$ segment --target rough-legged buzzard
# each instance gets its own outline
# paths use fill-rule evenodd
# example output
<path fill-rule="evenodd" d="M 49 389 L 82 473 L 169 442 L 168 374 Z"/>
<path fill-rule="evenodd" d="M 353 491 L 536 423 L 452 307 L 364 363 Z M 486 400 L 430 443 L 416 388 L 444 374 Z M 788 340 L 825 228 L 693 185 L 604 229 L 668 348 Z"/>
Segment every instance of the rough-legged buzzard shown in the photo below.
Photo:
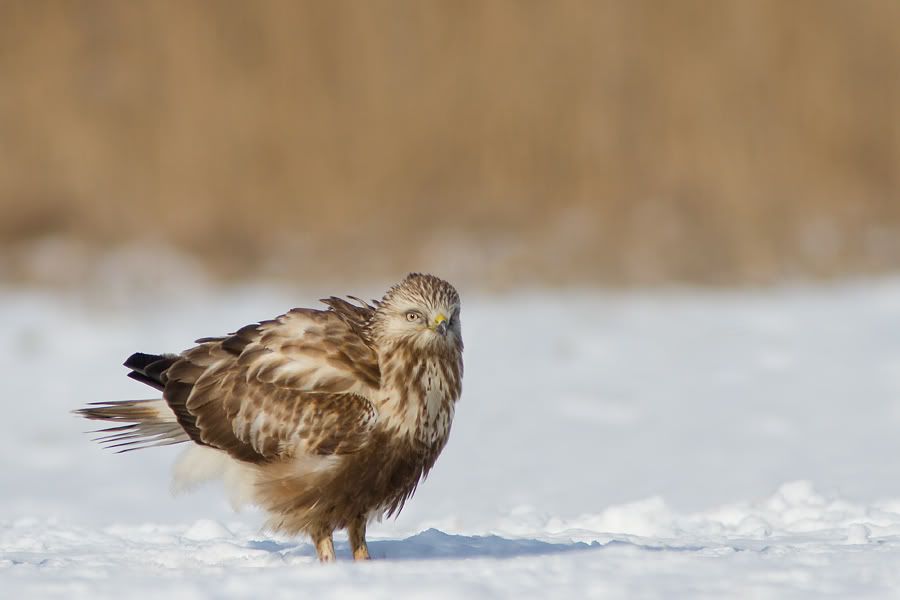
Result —
<path fill-rule="evenodd" d="M 368 559 L 365 530 L 370 519 L 397 514 L 435 463 L 448 438 L 456 401 L 460 398 L 463 370 L 459 296 L 450 284 L 432 275 L 412 274 L 372 304 L 350 297 L 355 303 L 334 297 L 322 300 L 328 309 L 296 308 L 275 319 L 244 327 L 229 336 L 198 339 L 197 345 L 179 354 L 133 354 L 125 363 L 130 377 L 162 392 L 162 399 L 97 403 L 76 412 L 87 418 L 114 422 L 99 440 L 122 451 L 185 442 L 193 445 L 176 466 L 176 482 L 183 485 L 218 476 L 234 483 L 241 499 L 258 504 L 270 514 L 269 528 L 291 534 L 306 533 L 312 538 L 320 561 L 334 561 L 333 530 L 347 528 L 354 558 Z"/>

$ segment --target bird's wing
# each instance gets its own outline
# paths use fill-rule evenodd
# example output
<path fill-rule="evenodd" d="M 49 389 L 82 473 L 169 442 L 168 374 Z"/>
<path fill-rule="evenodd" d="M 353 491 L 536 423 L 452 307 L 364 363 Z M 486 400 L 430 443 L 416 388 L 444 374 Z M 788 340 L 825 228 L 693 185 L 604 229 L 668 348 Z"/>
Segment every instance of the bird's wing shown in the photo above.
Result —
<path fill-rule="evenodd" d="M 184 352 L 165 372 L 164 398 L 175 412 L 181 425 L 194 441 L 221 449 L 238 459 L 259 463 L 305 454 L 343 454 L 359 450 L 378 416 L 369 399 L 380 386 L 380 374 L 375 351 L 332 310 L 295 309 L 275 320 L 245 327 L 230 336 L 197 340 L 199 345 Z"/>

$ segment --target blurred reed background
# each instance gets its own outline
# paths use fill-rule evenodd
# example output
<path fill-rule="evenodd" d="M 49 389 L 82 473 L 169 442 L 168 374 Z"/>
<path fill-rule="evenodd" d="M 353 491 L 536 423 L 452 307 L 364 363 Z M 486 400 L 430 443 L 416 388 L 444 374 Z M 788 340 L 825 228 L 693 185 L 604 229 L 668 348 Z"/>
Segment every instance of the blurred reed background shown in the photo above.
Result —
<path fill-rule="evenodd" d="M 171 249 L 224 277 L 395 279 L 401 270 L 424 269 L 488 286 L 563 284 L 643 285 L 665 283 L 748 284 L 886 272 L 900 268 L 900 3 L 895 0 L 632 0 L 587 2 L 421 1 L 1 1 L 0 13 L 0 279 L 79 279 L 97 260 L 120 251 L 161 256 Z"/>

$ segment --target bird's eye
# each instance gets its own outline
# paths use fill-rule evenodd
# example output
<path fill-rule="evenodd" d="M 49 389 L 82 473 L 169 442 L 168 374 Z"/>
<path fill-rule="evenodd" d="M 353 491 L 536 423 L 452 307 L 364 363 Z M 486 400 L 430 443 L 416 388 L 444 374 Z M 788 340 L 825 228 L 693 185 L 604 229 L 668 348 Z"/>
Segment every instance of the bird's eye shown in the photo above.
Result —
<path fill-rule="evenodd" d="M 406 313 L 406 317 L 407 321 L 412 322 L 414 322 L 420 319 L 421 317 L 420 313 L 414 311 L 410 311 Z"/>

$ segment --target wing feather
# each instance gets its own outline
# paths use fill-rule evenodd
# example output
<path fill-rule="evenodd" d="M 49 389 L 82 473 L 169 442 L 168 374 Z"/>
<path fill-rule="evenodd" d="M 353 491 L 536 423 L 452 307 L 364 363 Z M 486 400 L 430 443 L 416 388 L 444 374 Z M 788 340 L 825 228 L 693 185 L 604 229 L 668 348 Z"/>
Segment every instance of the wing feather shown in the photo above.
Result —
<path fill-rule="evenodd" d="M 275 320 L 245 327 L 226 337 L 200 339 L 199 345 L 186 351 L 167 369 L 164 395 L 187 433 L 198 443 L 218 448 L 241 460 L 257 463 L 283 459 L 301 454 L 343 454 L 357 451 L 365 441 L 378 415 L 368 398 L 380 387 L 380 374 L 374 349 L 333 310 L 295 309 Z"/>

